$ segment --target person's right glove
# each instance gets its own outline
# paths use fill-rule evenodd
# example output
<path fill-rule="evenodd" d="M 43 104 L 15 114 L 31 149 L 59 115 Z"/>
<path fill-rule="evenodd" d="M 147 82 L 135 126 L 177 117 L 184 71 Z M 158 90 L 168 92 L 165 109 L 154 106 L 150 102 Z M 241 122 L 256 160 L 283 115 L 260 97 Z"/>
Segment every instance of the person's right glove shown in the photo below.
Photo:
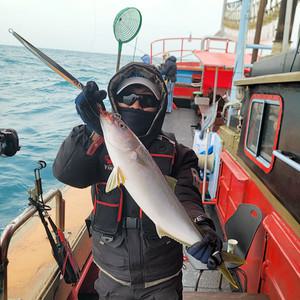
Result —
<path fill-rule="evenodd" d="M 222 241 L 217 234 L 214 229 L 213 230 L 211 225 L 210 227 L 206 222 L 202 223 L 203 224 L 195 222 L 197 228 L 202 236 L 203 237 L 201 241 L 197 242 L 187 249 L 187 252 L 192 256 L 203 263 L 206 264 L 209 269 L 216 269 L 222 262 L 222 258 L 220 253 L 222 249 Z"/>
<path fill-rule="evenodd" d="M 94 131 L 101 135 L 102 131 L 99 118 L 99 104 L 101 109 L 105 111 L 105 107 L 103 101 L 106 98 L 107 94 L 105 90 L 99 90 L 98 85 L 93 81 L 89 81 L 86 85 L 81 93 L 76 97 L 75 101 L 76 109 L 78 113 L 83 121 L 87 126 L 90 131 Z"/>

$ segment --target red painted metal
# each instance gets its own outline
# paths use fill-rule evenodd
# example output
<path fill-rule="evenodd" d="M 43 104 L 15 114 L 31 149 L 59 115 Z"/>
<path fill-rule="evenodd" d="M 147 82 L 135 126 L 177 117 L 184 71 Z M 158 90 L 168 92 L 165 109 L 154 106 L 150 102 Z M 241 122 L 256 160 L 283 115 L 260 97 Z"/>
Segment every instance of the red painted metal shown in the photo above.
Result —
<path fill-rule="evenodd" d="M 90 255 L 86 263 L 81 272 L 79 280 L 75 286 L 73 286 L 71 293 L 68 298 L 68 300 L 77 300 L 78 298 L 79 291 L 83 284 L 86 279 L 88 273 L 93 263 L 93 257 L 94 256 Z"/>
<path fill-rule="evenodd" d="M 251 97 L 249 107 L 251 107 L 253 100 L 270 100 L 278 102 L 280 108 L 278 118 L 277 125 L 274 142 L 273 146 L 273 150 L 276 150 L 278 142 L 281 123 L 283 106 L 283 102 L 281 96 L 277 95 L 263 94 L 253 94 Z M 244 152 L 248 158 L 252 161 L 258 166 L 266 173 L 270 173 L 273 167 L 275 159 L 275 157 L 272 153 L 272 158 L 270 163 L 269 166 L 266 166 L 254 157 L 252 153 L 248 150 L 246 146 L 248 134 L 248 128 L 250 119 L 251 109 L 249 109 L 248 114 L 247 120 L 246 131 L 244 142 Z"/>
<path fill-rule="evenodd" d="M 222 90 L 224 92 L 231 89 L 232 83 L 233 73 L 233 69 L 230 69 L 218 68 L 217 92 L 217 93 L 222 95 Z M 204 96 L 206 96 L 213 90 L 214 86 L 216 67 L 206 66 L 205 65 L 202 79 L 202 91 Z"/>
<path fill-rule="evenodd" d="M 200 67 L 200 63 L 198 62 L 178 62 L 177 65 L 177 69 L 180 70 L 186 70 L 197 71 L 201 71 L 202 69 Z"/>
<path fill-rule="evenodd" d="M 214 37 L 199 38 L 185 37 L 180 38 L 166 38 L 153 41 L 151 44 L 150 54 L 152 63 L 153 58 L 157 58 L 161 59 L 164 52 L 168 51 L 170 55 L 174 55 L 177 56 L 177 69 L 180 71 L 190 71 L 190 77 L 191 83 L 186 83 L 176 82 L 174 92 L 174 98 L 193 100 L 194 96 L 192 92 L 201 91 L 205 97 L 212 91 L 214 86 L 215 71 L 218 67 L 219 76 L 218 74 L 217 93 L 223 95 L 226 91 L 230 90 L 232 85 L 233 71 L 235 60 L 235 42 L 226 38 Z M 199 42 L 199 47 L 187 50 L 186 48 L 192 45 L 189 43 L 195 40 Z M 250 64 L 251 60 L 251 54 L 245 54 L 245 64 Z M 177 40 L 179 49 L 174 48 L 174 44 Z M 159 51 L 154 52 L 154 46 L 159 48 Z M 245 73 L 249 73 L 250 69 L 245 69 Z M 194 82 L 198 83 L 198 86 L 193 85 Z M 172 43 L 171 47 L 166 47 Z M 203 74 L 199 74 L 199 72 L 203 72 Z"/>
<path fill-rule="evenodd" d="M 201 65 L 218 67 L 223 68 L 228 68 L 232 69 L 234 68 L 235 60 L 235 53 L 227 53 L 211 52 L 207 52 L 198 50 L 194 50 L 193 52 L 195 56 L 199 59 Z M 251 62 L 251 55 L 249 54 L 245 54 L 244 61 L 245 64 L 250 64 Z"/>
<path fill-rule="evenodd" d="M 175 85 L 174 90 L 174 98 L 182 98 L 186 99 L 193 100 L 194 97 L 193 92 L 199 91 L 199 88 L 185 85 L 181 85 L 177 84 L 179 85 Z"/>
<path fill-rule="evenodd" d="M 218 52 L 210 52 L 198 50 L 194 50 L 193 53 L 199 60 L 201 69 L 203 69 L 201 90 L 204 96 L 206 96 L 214 89 L 215 74 L 217 68 L 218 70 L 217 94 L 222 94 L 231 89 L 232 85 L 233 71 L 235 60 L 235 53 L 231 53 L 225 52 L 222 53 Z M 251 61 L 251 55 L 247 54 L 245 56 L 245 64 L 249 64 Z M 250 68 L 245 68 L 245 72 L 246 76 L 250 71 Z"/>
<path fill-rule="evenodd" d="M 261 292 L 269 295 L 270 299 L 279 299 L 296 300 L 300 299 L 300 240 L 291 229 L 290 227 L 285 224 L 276 212 L 272 212 L 263 220 L 263 225 L 267 233 L 267 245 L 265 255 L 265 260 L 263 266 Z"/>
<path fill-rule="evenodd" d="M 220 176 L 216 201 L 217 201 L 216 208 L 221 224 L 224 229 L 224 224 L 235 210 L 238 204 L 243 203 L 251 203 L 257 205 L 262 211 L 264 219 L 263 224 L 260 228 L 255 237 L 247 257 L 247 263 L 241 268 L 246 272 L 248 280 L 248 292 L 253 293 L 261 292 L 268 295 L 271 300 L 284 299 L 289 300 L 300 299 L 300 238 L 296 234 L 277 213 L 265 194 L 263 193 L 252 179 L 243 169 L 233 157 L 225 150 L 221 155 L 221 163 Z"/>
<path fill-rule="evenodd" d="M 230 155 L 226 152 L 221 152 L 221 158 L 222 162 L 221 166 L 217 200 L 218 204 L 219 218 L 223 225 L 233 213 L 237 209 L 238 205 L 244 201 L 245 192 L 245 188 L 248 182 L 248 178 L 241 168 L 236 165 L 231 163 L 231 159 Z"/>

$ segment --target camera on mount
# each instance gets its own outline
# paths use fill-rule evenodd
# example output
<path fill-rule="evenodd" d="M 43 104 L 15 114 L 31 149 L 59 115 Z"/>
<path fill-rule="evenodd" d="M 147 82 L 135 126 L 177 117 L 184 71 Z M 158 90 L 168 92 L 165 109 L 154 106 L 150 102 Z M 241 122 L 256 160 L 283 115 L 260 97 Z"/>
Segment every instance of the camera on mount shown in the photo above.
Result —
<path fill-rule="evenodd" d="M 18 134 L 17 133 L 14 129 L 1 129 L 0 127 L 0 155 L 11 156 L 15 155 L 17 151 L 19 151 L 20 150 Z"/>

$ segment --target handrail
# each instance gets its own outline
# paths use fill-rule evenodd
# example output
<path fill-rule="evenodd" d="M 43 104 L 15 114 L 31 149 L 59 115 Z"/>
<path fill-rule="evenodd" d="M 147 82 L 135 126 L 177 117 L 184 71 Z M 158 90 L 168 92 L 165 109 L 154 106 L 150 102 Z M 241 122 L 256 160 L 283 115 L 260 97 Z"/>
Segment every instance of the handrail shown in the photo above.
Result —
<path fill-rule="evenodd" d="M 273 150 L 273 155 L 275 156 L 282 161 L 291 167 L 299 172 L 300 172 L 300 164 L 295 161 L 291 159 L 286 155 L 283 154 L 282 151 L 278 150 Z"/>
<path fill-rule="evenodd" d="M 194 38 L 191 36 L 187 37 L 182 37 L 164 38 L 155 40 L 151 42 L 150 47 L 150 62 L 152 65 L 154 57 L 162 57 L 163 53 L 167 52 L 172 53 L 179 53 L 177 60 L 182 62 L 185 55 L 184 54 L 188 52 L 192 55 L 195 47 L 192 49 L 186 49 L 184 42 L 199 42 L 199 47 L 196 48 L 202 51 L 214 51 L 212 50 L 221 51 L 225 53 L 229 53 L 229 47 L 230 43 L 235 43 L 234 41 L 226 37 L 214 36 L 206 36 L 202 38 Z M 177 41 L 180 48 L 174 49 L 171 45 L 169 50 L 168 48 L 167 50 L 166 43 L 172 41 Z M 211 46 L 211 42 L 220 42 L 224 43 L 224 47 L 215 47 Z M 159 43 L 161 43 L 159 51 L 154 53 L 153 47 Z M 235 48 L 234 51 L 235 53 Z"/>
<path fill-rule="evenodd" d="M 193 49 L 187 50 L 184 49 L 184 41 L 192 42 L 193 41 L 199 41 L 199 48 L 201 48 L 202 38 L 194 38 L 190 36 L 188 37 L 179 37 L 158 39 L 151 42 L 150 47 L 150 62 L 152 65 L 153 61 L 153 57 L 162 56 L 163 53 L 166 52 L 166 44 L 167 41 L 178 41 L 179 44 L 180 42 L 180 48 L 178 49 L 173 49 L 169 50 L 169 48 L 167 51 L 170 52 L 174 53 L 175 52 L 180 52 L 180 54 L 178 58 L 179 61 L 182 61 L 183 55 L 184 52 L 188 52 L 188 51 L 192 53 Z M 154 44 L 158 44 L 160 41 L 162 44 L 162 50 L 157 53 L 153 53 L 153 48 Z"/>
<path fill-rule="evenodd" d="M 34 215 L 37 211 L 36 207 L 32 206 L 28 208 L 21 214 L 5 227 L 0 239 L 0 300 L 7 300 L 7 271 L 8 261 L 7 256 L 10 242 L 12 237 L 17 230 L 29 219 Z M 44 199 L 44 203 L 47 203 L 55 197 L 56 199 L 56 214 L 55 218 L 57 227 L 64 230 L 64 200 L 61 192 L 59 189 L 52 192 Z"/>

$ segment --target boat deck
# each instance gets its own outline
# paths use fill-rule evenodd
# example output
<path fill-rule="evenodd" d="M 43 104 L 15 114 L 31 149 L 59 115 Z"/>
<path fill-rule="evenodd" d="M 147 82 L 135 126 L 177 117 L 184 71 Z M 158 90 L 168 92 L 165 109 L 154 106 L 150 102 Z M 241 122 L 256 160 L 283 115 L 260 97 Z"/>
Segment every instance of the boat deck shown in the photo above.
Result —
<path fill-rule="evenodd" d="M 172 113 L 167 113 L 165 119 L 163 126 L 163 131 L 175 134 L 177 141 L 188 147 L 192 147 L 193 143 L 194 129 L 190 125 L 196 125 L 198 120 L 197 116 L 194 111 L 195 110 L 184 108 L 179 108 L 172 111 Z"/>
<path fill-rule="evenodd" d="M 194 130 L 190 125 L 196 125 L 198 121 L 198 118 L 193 109 L 179 108 L 172 111 L 172 113 L 167 114 L 163 126 L 163 130 L 166 132 L 174 133 L 178 142 L 183 144 L 188 147 L 192 148 L 193 144 Z M 219 292 L 218 285 L 219 285 L 220 273 L 215 271 L 206 271 L 202 274 L 198 290 L 198 291 L 209 292 Z M 198 271 L 193 268 L 189 261 L 184 262 L 183 277 L 183 281 L 184 291 L 194 291 L 195 284 L 197 279 Z M 231 292 L 230 287 L 226 280 L 222 280 L 222 292 L 226 291 Z M 217 229 L 221 233 L 218 227 L 218 220 L 215 220 L 215 216 L 211 209 L 207 212 L 214 221 Z"/>

